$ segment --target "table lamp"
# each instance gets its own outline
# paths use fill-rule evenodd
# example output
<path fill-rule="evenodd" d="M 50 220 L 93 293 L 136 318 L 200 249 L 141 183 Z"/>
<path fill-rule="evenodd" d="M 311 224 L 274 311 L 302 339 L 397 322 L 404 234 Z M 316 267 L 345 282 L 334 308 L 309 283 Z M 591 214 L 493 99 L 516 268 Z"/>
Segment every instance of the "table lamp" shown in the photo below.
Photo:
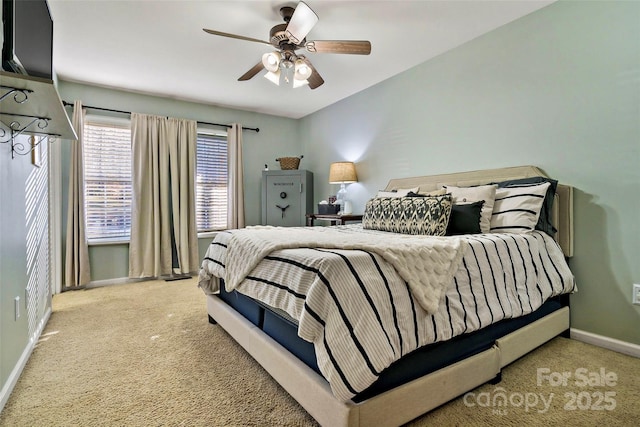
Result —
<path fill-rule="evenodd" d="M 337 202 L 340 206 L 339 215 L 352 213 L 351 204 L 346 198 L 346 189 L 345 184 L 357 182 L 357 176 L 354 162 L 335 162 L 330 165 L 329 180 L 329 184 L 340 184 L 341 186 L 336 196 Z"/>

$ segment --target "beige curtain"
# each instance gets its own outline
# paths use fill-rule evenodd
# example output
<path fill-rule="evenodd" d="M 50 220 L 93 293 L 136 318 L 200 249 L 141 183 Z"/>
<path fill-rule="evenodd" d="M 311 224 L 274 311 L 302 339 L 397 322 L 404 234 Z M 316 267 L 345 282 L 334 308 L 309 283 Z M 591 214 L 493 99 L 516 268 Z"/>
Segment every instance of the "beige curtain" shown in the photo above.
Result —
<path fill-rule="evenodd" d="M 182 273 L 196 272 L 199 266 L 195 206 L 195 175 L 197 132 L 197 123 L 193 121 L 133 113 L 131 117 L 132 139 L 132 218 L 129 257 L 129 278 L 156 277 L 173 274 L 174 256 L 177 263 L 177 272 Z"/>
<path fill-rule="evenodd" d="M 76 142 L 71 145 L 71 152 L 68 193 L 66 249 L 65 270 L 65 287 L 71 287 L 84 286 L 90 282 L 90 267 L 86 234 L 84 195 L 84 166 L 83 157 L 84 127 L 84 113 L 81 101 L 74 101 L 73 126 L 78 138 Z"/>
<path fill-rule="evenodd" d="M 242 135 L 242 128 L 241 124 L 233 123 L 228 133 L 228 198 L 227 229 L 245 228 L 244 195 L 243 172 L 243 167 L 242 144 L 243 140 Z"/>
<path fill-rule="evenodd" d="M 195 178 L 197 151 L 197 122 L 170 118 L 165 123 L 166 136 L 169 143 L 169 154 L 171 177 L 172 230 L 178 264 L 178 273 L 185 274 L 198 271 L 199 267 L 199 256 L 197 236 Z"/>

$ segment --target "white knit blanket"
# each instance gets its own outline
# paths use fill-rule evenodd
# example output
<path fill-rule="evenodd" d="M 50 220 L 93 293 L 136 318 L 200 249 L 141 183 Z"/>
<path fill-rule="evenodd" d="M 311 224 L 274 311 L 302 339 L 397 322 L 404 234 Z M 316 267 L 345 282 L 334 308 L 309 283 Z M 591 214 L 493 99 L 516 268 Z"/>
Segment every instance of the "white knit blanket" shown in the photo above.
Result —
<path fill-rule="evenodd" d="M 230 291 L 236 288 L 267 255 L 276 250 L 294 248 L 356 249 L 377 253 L 393 266 L 401 277 L 406 281 L 419 304 L 430 314 L 437 312 L 441 298 L 449 284 L 451 284 L 468 245 L 466 240 L 453 237 L 417 236 L 391 233 L 383 239 L 378 235 L 365 233 L 347 233 L 335 227 L 285 227 L 255 226 L 233 231 L 227 245 L 224 267 L 221 272 L 226 284 L 226 289 Z"/>

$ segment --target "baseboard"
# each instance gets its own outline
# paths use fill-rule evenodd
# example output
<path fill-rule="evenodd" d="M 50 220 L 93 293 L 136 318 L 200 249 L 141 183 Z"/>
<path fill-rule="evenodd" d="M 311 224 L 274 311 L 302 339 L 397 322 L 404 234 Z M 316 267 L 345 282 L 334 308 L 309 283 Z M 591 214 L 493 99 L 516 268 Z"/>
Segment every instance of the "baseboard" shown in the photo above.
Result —
<path fill-rule="evenodd" d="M 570 337 L 573 339 L 598 346 L 604 348 L 635 357 L 640 358 L 640 345 L 635 344 L 619 340 L 573 328 L 570 328 Z"/>
<path fill-rule="evenodd" d="M 30 339 L 21 356 L 6 381 L 0 393 L 0 412 L 3 410 L 17 382 L 29 359 L 51 315 L 51 307 L 49 307 L 42 320 L 40 323 L 39 329 L 35 334 L 33 339 Z"/>
<path fill-rule="evenodd" d="M 88 289 L 106 286 L 140 282 L 154 280 L 163 280 L 167 281 L 187 279 L 197 276 L 197 272 L 193 273 L 185 274 L 177 274 L 158 277 L 140 278 L 130 278 L 126 277 L 109 279 L 93 281 L 82 287 L 72 288 L 67 288 L 66 290 L 84 289 Z"/>
<path fill-rule="evenodd" d="M 87 284 L 87 285 L 83 287 L 87 289 L 106 286 L 113 285 L 117 285 L 129 283 L 140 282 L 149 280 L 153 280 L 149 278 L 135 278 L 121 277 L 123 278 L 118 278 L 101 280 L 93 281 Z"/>

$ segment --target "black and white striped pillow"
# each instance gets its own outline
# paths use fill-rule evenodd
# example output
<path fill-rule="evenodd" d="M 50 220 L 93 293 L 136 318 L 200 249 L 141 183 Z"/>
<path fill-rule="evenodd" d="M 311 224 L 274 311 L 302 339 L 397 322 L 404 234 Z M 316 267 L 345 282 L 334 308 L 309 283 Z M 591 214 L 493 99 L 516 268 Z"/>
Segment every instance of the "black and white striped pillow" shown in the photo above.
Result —
<path fill-rule="evenodd" d="M 542 184 L 526 184 L 496 189 L 495 199 L 491 221 L 491 232 L 498 233 L 526 233 L 534 230 L 537 223 L 545 196 L 550 183 L 546 182 Z"/>

